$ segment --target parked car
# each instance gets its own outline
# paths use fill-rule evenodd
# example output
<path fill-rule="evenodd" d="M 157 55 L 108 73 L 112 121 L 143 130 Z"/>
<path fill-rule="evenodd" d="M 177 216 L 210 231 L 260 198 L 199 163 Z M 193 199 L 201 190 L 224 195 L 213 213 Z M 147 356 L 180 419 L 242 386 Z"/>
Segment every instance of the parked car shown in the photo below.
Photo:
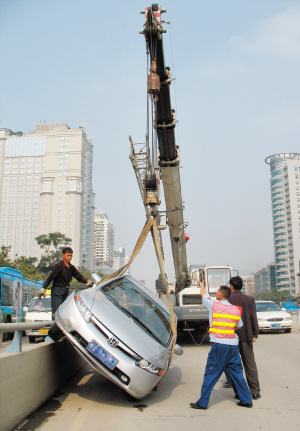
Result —
<path fill-rule="evenodd" d="M 289 333 L 291 332 L 292 324 L 292 318 L 290 314 L 280 308 L 275 302 L 271 301 L 256 301 L 256 307 L 259 329 L 261 331 L 283 331 Z"/>
<path fill-rule="evenodd" d="M 29 306 L 25 316 L 25 322 L 30 322 L 51 321 L 52 319 L 51 297 L 46 295 L 46 298 L 42 297 L 43 298 L 36 297 L 32 299 Z M 49 328 L 44 328 L 40 329 L 31 329 L 25 331 L 29 338 L 29 342 L 34 343 L 37 337 L 42 337 L 46 338 L 48 334 Z"/>
<path fill-rule="evenodd" d="M 171 351 L 174 337 L 171 329 L 169 309 L 158 297 L 139 282 L 130 276 L 118 277 L 100 285 L 96 285 L 102 280 L 98 275 L 93 274 L 94 287 L 70 295 L 57 311 L 55 317 L 55 323 L 48 334 L 56 341 L 64 334 L 80 354 L 99 372 L 125 390 L 127 394 L 135 399 L 142 399 L 155 388 L 164 376 L 169 368 Z M 184 351 L 176 344 L 175 353 L 180 355 Z"/>

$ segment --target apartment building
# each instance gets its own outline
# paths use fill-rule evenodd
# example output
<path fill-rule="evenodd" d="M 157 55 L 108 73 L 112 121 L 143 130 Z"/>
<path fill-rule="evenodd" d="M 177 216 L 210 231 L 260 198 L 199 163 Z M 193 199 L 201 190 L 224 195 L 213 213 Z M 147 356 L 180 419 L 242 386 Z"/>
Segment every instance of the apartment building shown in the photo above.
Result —
<path fill-rule="evenodd" d="M 300 292 L 299 277 L 296 276 L 300 268 L 299 264 L 300 258 L 300 160 L 300 154 L 296 153 L 280 153 L 268 157 L 265 162 L 270 165 L 271 177 L 270 183 L 271 189 L 274 241 L 276 272 L 276 283 L 277 289 L 289 289 L 289 283 L 291 290 L 291 294 L 299 296 Z"/>
<path fill-rule="evenodd" d="M 254 276 L 252 275 L 248 276 L 245 276 L 241 277 L 243 280 L 243 285 L 242 292 L 245 294 L 250 295 L 254 294 L 255 289 L 254 288 Z"/>
<path fill-rule="evenodd" d="M 24 135 L 20 131 L 17 135 L 8 129 L 0 129 L 0 245 L 11 246 L 10 258 L 14 259 L 18 256 L 35 257 L 40 258 L 42 252 L 34 239 L 39 235 L 54 232 L 61 232 L 72 239 L 71 245 L 74 250 L 73 262 L 75 266 L 94 269 L 93 252 L 93 243 L 94 195 L 92 185 L 93 155 L 93 147 L 91 139 L 87 138 L 85 128 L 71 129 L 67 123 L 36 124 L 34 133 Z"/>
<path fill-rule="evenodd" d="M 276 288 L 276 266 L 274 262 L 267 264 L 267 266 L 258 271 L 254 273 L 254 292 L 256 293 L 260 293 L 270 291 L 274 288 Z"/>
<path fill-rule="evenodd" d="M 113 268 L 114 254 L 114 228 L 113 223 L 109 219 L 107 214 L 103 214 L 100 209 L 100 214 L 94 214 L 94 259 L 96 263 L 97 268 L 101 266 L 104 270 L 106 264 L 108 270 Z"/>
<path fill-rule="evenodd" d="M 113 270 L 115 271 L 121 268 L 129 262 L 129 258 L 126 254 L 125 249 L 122 247 L 118 248 L 120 249 L 116 249 L 115 248 L 114 253 Z M 126 272 L 126 274 L 130 274 L 130 267 Z"/>

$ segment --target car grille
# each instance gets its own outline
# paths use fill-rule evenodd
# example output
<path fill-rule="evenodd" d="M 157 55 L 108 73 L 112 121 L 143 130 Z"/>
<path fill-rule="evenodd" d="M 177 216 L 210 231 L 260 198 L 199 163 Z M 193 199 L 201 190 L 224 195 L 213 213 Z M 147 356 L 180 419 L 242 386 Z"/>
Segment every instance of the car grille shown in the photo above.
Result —
<path fill-rule="evenodd" d="M 267 321 L 272 322 L 276 322 L 283 321 L 283 318 L 268 318 Z"/>
<path fill-rule="evenodd" d="M 104 368 L 109 372 L 117 377 L 122 383 L 128 386 L 130 382 L 130 378 L 125 374 L 120 369 L 116 367 L 112 370 L 106 366 L 107 365 L 100 361 L 97 358 L 93 356 L 94 360 L 95 360 Z M 72 330 L 71 335 L 76 338 L 81 345 L 86 349 L 89 354 L 91 354 L 86 348 L 88 344 L 88 342 L 77 332 Z M 125 375 L 127 377 L 127 381 L 125 384 L 124 381 L 120 377 Z"/>
<path fill-rule="evenodd" d="M 134 360 L 138 360 L 142 359 L 138 354 L 129 348 L 126 344 L 121 341 L 112 333 L 97 319 L 96 319 L 94 315 L 92 318 L 92 322 L 97 328 L 107 339 L 111 338 L 115 338 L 118 342 L 118 345 L 114 348 L 122 350 L 126 355 L 134 359 Z"/>
<path fill-rule="evenodd" d="M 191 295 L 187 295 L 187 294 L 182 296 L 182 305 L 198 305 L 202 304 L 202 298 L 200 294 Z"/>

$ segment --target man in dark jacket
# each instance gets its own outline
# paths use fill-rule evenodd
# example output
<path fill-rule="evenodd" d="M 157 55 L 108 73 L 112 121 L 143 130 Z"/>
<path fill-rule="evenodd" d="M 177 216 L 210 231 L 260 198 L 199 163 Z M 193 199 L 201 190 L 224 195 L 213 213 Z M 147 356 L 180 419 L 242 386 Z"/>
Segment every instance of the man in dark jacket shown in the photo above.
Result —
<path fill-rule="evenodd" d="M 86 279 L 83 275 L 79 273 L 75 266 L 70 263 L 72 259 L 73 255 L 73 250 L 69 247 L 67 247 L 62 250 L 62 260 L 54 266 L 51 272 L 45 281 L 43 286 L 44 290 L 53 282 L 51 293 L 51 300 L 53 319 L 56 311 L 59 307 L 66 299 L 69 293 L 69 286 L 71 281 L 74 276 L 79 282 L 86 283 L 87 287 L 93 285 L 92 281 Z"/>
<path fill-rule="evenodd" d="M 253 399 L 256 400 L 260 398 L 260 386 L 259 384 L 257 368 L 254 356 L 253 344 L 256 340 L 258 336 L 259 330 L 256 311 L 255 301 L 253 297 L 242 293 L 243 281 L 241 277 L 237 276 L 230 279 L 230 287 L 232 292 L 228 301 L 233 305 L 236 305 L 242 308 L 242 313 L 243 325 L 239 332 L 239 349 L 249 388 Z M 236 389 L 235 391 L 237 396 Z"/>

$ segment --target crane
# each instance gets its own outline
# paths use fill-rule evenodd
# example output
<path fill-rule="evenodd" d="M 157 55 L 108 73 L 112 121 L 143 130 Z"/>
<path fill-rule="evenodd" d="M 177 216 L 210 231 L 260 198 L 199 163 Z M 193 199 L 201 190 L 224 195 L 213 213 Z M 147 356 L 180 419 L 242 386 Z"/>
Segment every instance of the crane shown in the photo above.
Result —
<path fill-rule="evenodd" d="M 147 82 L 147 130 L 145 142 L 141 143 L 134 143 L 130 135 L 130 158 L 136 176 L 147 217 L 152 217 L 156 220 L 160 234 L 159 238 L 162 257 L 164 255 L 161 232 L 167 225 L 169 229 L 175 274 L 175 282 L 171 291 L 173 308 L 177 318 L 178 329 L 182 329 L 187 326 L 197 328 L 202 327 L 208 324 L 208 313 L 202 304 L 198 281 L 205 281 L 207 291 L 211 296 L 215 296 L 218 286 L 227 284 L 233 272 L 229 266 L 209 267 L 205 265 L 187 265 L 186 242 L 189 236 L 185 234 L 185 228 L 188 224 L 184 222 L 180 172 L 180 154 L 179 147 L 175 141 L 176 116 L 171 104 L 170 88 L 172 80 L 170 67 L 165 66 L 163 43 L 163 34 L 167 32 L 163 27 L 162 14 L 167 12 L 155 3 L 140 13 L 145 14 L 144 28 L 140 33 L 144 35 L 146 43 L 148 77 Z M 163 274 L 160 274 L 156 287 L 158 296 L 163 299 L 167 288 Z M 161 182 L 163 186 L 166 207 L 166 211 L 159 211 Z M 165 221 L 163 224 L 161 214 L 165 215 Z"/>
<path fill-rule="evenodd" d="M 147 214 L 152 215 L 160 223 L 160 213 L 157 209 L 161 202 L 160 195 L 160 181 L 163 185 L 166 206 L 165 217 L 169 229 L 175 273 L 175 288 L 176 294 L 189 284 L 186 248 L 186 241 L 184 229 L 187 225 L 184 221 L 180 174 L 180 157 L 179 148 L 175 141 L 175 130 L 176 122 L 175 111 L 171 106 L 170 86 L 172 81 L 170 68 L 165 66 L 162 34 L 166 32 L 162 26 L 161 14 L 167 12 L 155 3 L 140 13 L 145 13 L 145 20 L 144 29 L 140 32 L 145 36 L 147 48 L 147 60 L 150 66 L 150 72 L 148 78 L 147 89 L 149 97 L 147 99 L 147 112 L 152 114 L 152 130 L 147 132 L 145 144 L 134 144 L 130 136 L 131 150 L 130 158 L 134 168 Z M 152 139 L 152 145 L 149 144 L 149 134 Z M 160 289 L 164 289 L 160 282 Z M 163 254 L 162 241 L 161 248 Z"/>

